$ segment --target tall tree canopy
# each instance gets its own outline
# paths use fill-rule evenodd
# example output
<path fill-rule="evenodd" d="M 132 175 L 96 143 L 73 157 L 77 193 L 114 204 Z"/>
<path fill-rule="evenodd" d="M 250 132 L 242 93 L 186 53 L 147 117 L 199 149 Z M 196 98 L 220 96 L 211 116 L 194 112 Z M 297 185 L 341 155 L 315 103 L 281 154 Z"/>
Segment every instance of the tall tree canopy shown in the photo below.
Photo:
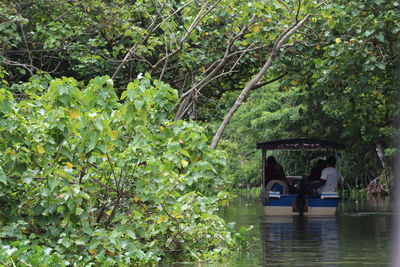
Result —
<path fill-rule="evenodd" d="M 140 73 L 148 72 L 178 89 L 180 93 L 180 107 L 177 111 L 177 118 L 189 115 L 193 118 L 203 118 L 198 109 L 204 104 L 217 99 L 226 91 L 241 90 L 254 74 L 258 72 L 265 63 L 274 47 L 279 51 L 278 42 L 282 38 L 308 14 L 319 12 L 315 7 L 322 4 L 317 1 L 242 1 L 238 0 L 198 1 L 103 1 L 96 0 L 76 1 L 57 0 L 51 2 L 43 0 L 35 1 L 3 1 L 0 17 L 2 35 L 1 41 L 3 49 L 1 60 L 9 73 L 11 81 L 25 81 L 34 73 L 42 71 L 49 72 L 56 76 L 73 76 L 80 80 L 88 80 L 97 75 L 111 75 L 117 86 L 125 85 Z M 280 70 L 255 86 L 259 87 L 267 83 L 269 79 L 280 78 L 286 71 Z"/>

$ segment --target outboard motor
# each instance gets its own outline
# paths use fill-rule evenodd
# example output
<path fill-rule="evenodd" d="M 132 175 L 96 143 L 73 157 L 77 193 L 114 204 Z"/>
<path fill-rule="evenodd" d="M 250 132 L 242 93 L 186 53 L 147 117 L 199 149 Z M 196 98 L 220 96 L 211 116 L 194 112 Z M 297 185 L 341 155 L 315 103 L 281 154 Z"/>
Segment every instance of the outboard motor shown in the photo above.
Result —
<path fill-rule="evenodd" d="M 298 189 L 297 196 L 295 200 L 295 206 L 300 215 L 303 215 L 304 211 L 307 211 L 306 198 L 307 193 L 308 195 L 308 190 L 307 183 L 303 181 L 298 181 Z"/>

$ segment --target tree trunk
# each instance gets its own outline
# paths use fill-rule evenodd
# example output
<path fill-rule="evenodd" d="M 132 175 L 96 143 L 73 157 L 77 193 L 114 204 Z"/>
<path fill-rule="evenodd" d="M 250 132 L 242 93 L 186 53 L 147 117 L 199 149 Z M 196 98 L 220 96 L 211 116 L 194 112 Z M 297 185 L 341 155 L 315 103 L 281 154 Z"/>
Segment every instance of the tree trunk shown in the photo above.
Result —
<path fill-rule="evenodd" d="M 290 27 L 276 39 L 270 55 L 268 59 L 256 76 L 246 85 L 239 96 L 234 104 L 221 123 L 216 133 L 213 138 L 211 146 L 215 150 L 224 131 L 230 120 L 243 102 L 247 96 L 249 92 L 260 80 L 266 72 L 270 67 L 275 59 L 278 55 L 280 49 L 285 42 L 307 21 L 310 16 L 308 13 L 302 20 L 295 23 Z"/>
<path fill-rule="evenodd" d="M 381 163 L 383 168 L 385 168 L 384 155 L 384 151 L 383 147 L 380 143 L 376 145 L 376 149 L 377 155 Z"/>

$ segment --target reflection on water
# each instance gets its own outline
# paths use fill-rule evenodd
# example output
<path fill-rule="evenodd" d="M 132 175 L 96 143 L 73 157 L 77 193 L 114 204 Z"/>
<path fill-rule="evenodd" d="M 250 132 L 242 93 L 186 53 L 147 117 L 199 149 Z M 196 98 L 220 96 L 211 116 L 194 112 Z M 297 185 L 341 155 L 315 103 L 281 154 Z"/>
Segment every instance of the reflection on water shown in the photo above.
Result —
<path fill-rule="evenodd" d="M 250 233 L 251 246 L 250 250 L 230 258 L 221 263 L 184 265 L 185 266 L 205 266 L 209 267 L 224 266 L 365 266 L 387 266 L 389 262 L 390 242 L 391 207 L 389 199 L 376 199 L 372 198 L 365 201 L 341 201 L 338 210 L 338 216 L 304 216 L 267 217 L 263 215 L 262 208 L 257 198 L 241 197 L 234 203 L 220 212 L 227 222 L 236 221 L 238 227 L 253 225 L 254 229 Z"/>
<path fill-rule="evenodd" d="M 294 216 L 290 217 L 265 217 L 264 221 L 261 225 L 261 238 L 263 253 L 263 261 L 266 266 L 278 264 L 279 265 L 293 265 L 297 263 L 307 263 L 309 266 L 314 263 L 318 263 L 318 265 L 324 264 L 324 266 L 332 262 L 337 262 L 340 257 L 339 241 L 338 234 L 338 222 L 336 216 L 326 217 L 309 217 Z"/>

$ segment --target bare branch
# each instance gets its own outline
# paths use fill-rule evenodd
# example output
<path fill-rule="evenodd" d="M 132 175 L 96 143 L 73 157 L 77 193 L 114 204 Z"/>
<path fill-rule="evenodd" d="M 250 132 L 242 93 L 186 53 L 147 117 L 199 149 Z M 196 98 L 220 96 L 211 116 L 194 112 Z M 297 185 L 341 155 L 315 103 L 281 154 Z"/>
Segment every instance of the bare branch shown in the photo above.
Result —
<path fill-rule="evenodd" d="M 257 84 L 253 86 L 252 91 L 263 87 L 264 86 L 268 84 L 270 84 L 277 81 L 281 79 L 288 74 L 286 73 L 283 74 L 270 80 L 262 82 L 260 82 Z M 224 89 L 220 87 L 218 88 L 221 90 L 219 94 L 217 96 L 220 98 L 225 92 L 238 91 L 244 89 L 242 88 L 236 88 Z"/>
<path fill-rule="evenodd" d="M 151 35 L 158 26 L 157 25 L 158 22 L 160 18 L 159 15 L 160 14 L 159 12 L 157 17 L 155 18 L 147 29 L 147 33 L 143 39 L 138 43 L 135 44 L 128 52 L 120 64 L 115 71 L 111 78 L 114 80 L 120 71 L 127 61 L 128 60 L 135 54 L 137 49 L 139 45 L 141 45 L 145 44 L 150 37 Z"/>
<path fill-rule="evenodd" d="M 276 40 L 270 55 L 268 59 L 256 76 L 247 84 L 228 113 L 227 114 L 222 122 L 212 140 L 211 146 L 214 150 L 216 148 L 221 137 L 224 131 L 230 120 L 238 109 L 244 100 L 247 96 L 250 90 L 256 85 L 257 85 L 260 80 L 266 72 L 270 67 L 277 56 L 282 45 L 307 21 L 310 16 L 308 13 L 300 22 L 296 22 L 279 36 Z"/>
<path fill-rule="evenodd" d="M 207 9 L 208 1 L 204 3 L 196 17 L 185 34 L 181 39 L 179 43 L 179 47 L 173 51 L 169 54 L 160 59 L 157 63 L 154 64 L 153 68 L 157 67 L 166 60 L 181 51 L 186 40 L 193 31 L 204 17 L 212 10 L 213 10 L 220 1 L 221 0 L 218 0 L 214 2 L 214 4 Z"/>
<path fill-rule="evenodd" d="M 283 5 L 287 10 L 290 15 L 292 15 L 292 11 L 286 3 L 285 3 L 281 0 L 276 0 Z"/>
<path fill-rule="evenodd" d="M 44 28 L 45 28 L 51 24 L 52 23 L 61 19 L 67 15 L 68 13 L 80 5 L 73 5 L 72 7 L 62 14 L 46 24 L 45 26 L 44 24 Z"/>
<path fill-rule="evenodd" d="M 215 75 L 223 68 L 228 60 L 232 55 L 231 53 L 232 47 L 235 41 L 245 34 L 245 33 L 252 24 L 254 24 L 256 16 L 254 14 L 248 23 L 250 24 L 245 25 L 237 35 L 229 40 L 223 57 L 219 60 L 211 64 L 211 66 L 204 72 L 209 74 L 204 78 L 197 83 L 191 88 L 183 94 L 182 94 L 180 100 L 185 99 L 192 96 L 193 92 L 201 89 L 211 81 L 215 79 Z M 188 101 L 183 101 L 177 112 L 175 117 L 175 121 L 176 121 L 182 118 L 188 110 L 186 107 L 188 105 Z M 241 55 L 239 59 L 243 56 L 243 53 L 246 53 L 253 44 L 253 43 L 246 49 L 240 51 Z M 228 73 L 223 73 L 222 75 L 226 75 Z M 217 78 L 221 76 L 221 75 L 218 75 Z M 235 62 L 234 66 L 237 64 Z"/>
<path fill-rule="evenodd" d="M 161 81 L 165 71 L 167 67 L 169 58 L 168 57 L 165 61 L 165 62 L 160 75 L 159 78 L 160 82 Z M 168 54 L 168 50 L 166 46 L 165 51 L 167 56 Z"/>
<path fill-rule="evenodd" d="M 5 64 L 13 66 L 17 66 L 21 67 L 25 69 L 32 75 L 33 75 L 33 70 L 40 71 L 41 71 L 40 69 L 34 66 L 33 65 L 20 63 L 15 61 L 7 60 L 3 61 L 3 59 L 1 62 Z"/>
<path fill-rule="evenodd" d="M 299 21 L 298 18 L 301 6 L 301 0 L 298 0 L 298 9 L 297 10 L 295 19 L 297 23 Z"/>
<path fill-rule="evenodd" d="M 120 193 L 119 182 L 119 180 L 118 180 L 114 170 L 114 166 L 113 166 L 110 158 L 108 154 L 109 153 L 105 153 L 106 157 L 107 157 L 107 161 L 109 165 L 115 181 L 116 189 L 117 192 Z"/>
<path fill-rule="evenodd" d="M 33 75 L 32 66 L 33 66 L 33 62 L 32 55 L 27 42 L 24 30 L 23 25 L 21 22 L 20 25 L 21 31 L 24 41 L 27 51 L 30 63 L 31 69 L 29 71 L 31 76 Z"/>

